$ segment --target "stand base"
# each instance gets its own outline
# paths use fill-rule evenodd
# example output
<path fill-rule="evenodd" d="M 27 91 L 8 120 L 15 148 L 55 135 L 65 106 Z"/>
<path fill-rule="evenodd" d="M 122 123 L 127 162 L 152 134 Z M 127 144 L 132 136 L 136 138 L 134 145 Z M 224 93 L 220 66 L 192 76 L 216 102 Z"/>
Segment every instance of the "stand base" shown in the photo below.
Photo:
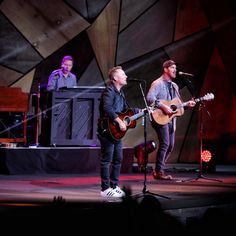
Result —
<path fill-rule="evenodd" d="M 199 174 L 197 178 L 190 179 L 186 180 L 182 180 L 181 182 L 190 182 L 197 181 L 199 179 L 203 179 L 213 181 L 222 182 L 222 180 L 216 179 L 208 178 L 201 174 Z"/>
<path fill-rule="evenodd" d="M 166 196 L 155 193 L 153 193 L 148 190 L 144 187 L 142 191 L 142 193 L 136 194 L 131 196 L 138 198 L 143 196 L 147 194 L 154 195 L 152 196 L 157 196 L 167 199 L 171 199 L 171 198 Z"/>

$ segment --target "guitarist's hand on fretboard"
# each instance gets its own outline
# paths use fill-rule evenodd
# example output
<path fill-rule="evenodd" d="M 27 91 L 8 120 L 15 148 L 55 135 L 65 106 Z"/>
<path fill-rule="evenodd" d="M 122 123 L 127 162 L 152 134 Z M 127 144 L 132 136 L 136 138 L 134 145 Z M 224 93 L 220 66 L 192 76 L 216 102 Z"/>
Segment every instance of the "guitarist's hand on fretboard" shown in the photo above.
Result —
<path fill-rule="evenodd" d="M 186 106 L 190 107 L 194 107 L 196 104 L 197 103 L 193 100 L 189 100 L 188 103 L 188 105 Z"/>

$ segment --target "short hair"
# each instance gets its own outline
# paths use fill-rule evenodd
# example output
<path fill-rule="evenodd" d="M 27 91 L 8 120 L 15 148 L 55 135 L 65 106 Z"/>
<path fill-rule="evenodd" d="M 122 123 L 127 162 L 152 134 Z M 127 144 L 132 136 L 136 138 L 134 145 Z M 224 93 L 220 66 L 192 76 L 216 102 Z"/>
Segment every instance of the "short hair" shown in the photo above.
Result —
<path fill-rule="evenodd" d="M 117 71 L 118 70 L 123 68 L 120 66 L 116 66 L 112 68 L 111 68 L 108 73 L 109 78 L 111 79 L 109 80 L 114 80 L 114 76 Z"/>
<path fill-rule="evenodd" d="M 62 62 L 63 63 L 67 60 L 69 60 L 73 62 L 74 61 L 72 56 L 71 55 L 67 55 L 63 57 Z"/>

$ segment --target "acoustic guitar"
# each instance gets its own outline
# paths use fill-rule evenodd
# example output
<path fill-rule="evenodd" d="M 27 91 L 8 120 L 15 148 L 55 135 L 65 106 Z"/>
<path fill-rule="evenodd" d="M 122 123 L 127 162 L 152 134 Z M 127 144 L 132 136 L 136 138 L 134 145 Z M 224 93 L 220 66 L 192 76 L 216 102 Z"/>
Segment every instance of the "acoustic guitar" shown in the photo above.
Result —
<path fill-rule="evenodd" d="M 128 129 L 137 127 L 136 126 L 136 120 L 145 115 L 147 111 L 144 109 L 145 110 L 136 114 L 130 109 L 129 108 L 126 112 L 122 113 L 117 113 L 118 117 L 125 123 L 127 128 L 125 131 L 121 131 L 117 122 L 111 121 L 108 117 L 108 128 L 109 132 L 113 139 L 118 140 L 119 140 L 124 137 L 124 136 L 128 130 Z M 149 107 L 149 111 L 154 111 L 155 107 Z"/>
<path fill-rule="evenodd" d="M 169 123 L 174 117 L 178 116 L 182 116 L 184 113 L 184 106 L 185 108 L 188 104 L 188 102 L 184 102 L 183 104 L 179 98 L 175 98 L 169 101 L 164 100 L 160 100 L 160 102 L 170 107 L 172 111 L 172 113 L 170 114 L 166 114 L 160 109 L 156 109 L 151 113 L 154 121 L 159 124 L 162 125 Z M 206 94 L 206 95 L 199 98 L 194 99 L 195 102 L 197 103 L 197 102 L 213 100 L 214 98 L 214 94 L 210 93 Z"/>

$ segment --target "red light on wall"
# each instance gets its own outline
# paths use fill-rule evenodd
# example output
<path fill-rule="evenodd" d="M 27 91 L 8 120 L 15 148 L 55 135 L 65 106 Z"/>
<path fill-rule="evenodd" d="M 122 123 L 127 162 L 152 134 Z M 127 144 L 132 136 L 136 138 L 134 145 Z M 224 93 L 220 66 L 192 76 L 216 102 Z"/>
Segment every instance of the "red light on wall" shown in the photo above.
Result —
<path fill-rule="evenodd" d="M 212 155 L 210 151 L 206 150 L 202 151 L 201 155 L 202 161 L 207 162 L 208 162 L 212 159 Z"/>

